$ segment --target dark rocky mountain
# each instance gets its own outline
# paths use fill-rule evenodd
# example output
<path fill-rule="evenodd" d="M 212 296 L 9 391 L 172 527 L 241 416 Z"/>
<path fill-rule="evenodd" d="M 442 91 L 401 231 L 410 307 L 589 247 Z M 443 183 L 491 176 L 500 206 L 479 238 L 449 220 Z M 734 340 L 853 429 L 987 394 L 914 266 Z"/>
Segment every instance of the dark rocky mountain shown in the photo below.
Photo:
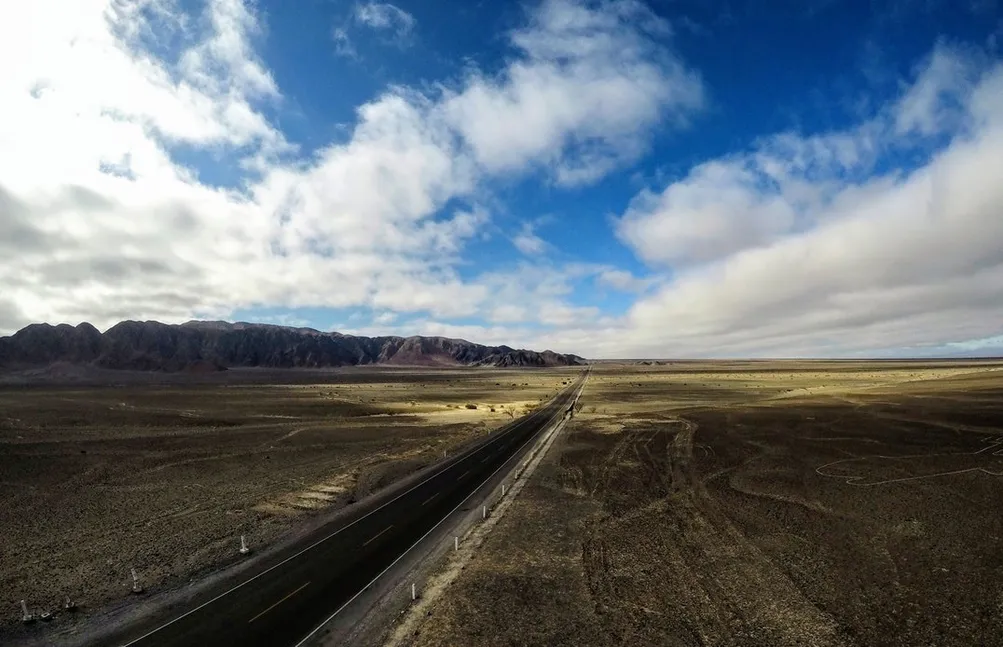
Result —
<path fill-rule="evenodd" d="M 491 347 L 460 340 L 437 337 L 364 337 L 323 332 L 308 328 L 295 328 L 261 324 L 195 321 L 175 326 L 152 321 L 124 321 L 101 333 L 91 324 L 67 325 L 32 324 L 9 337 L 0 338 L 0 368 L 21 369 L 55 364 L 86 365 L 107 369 L 208 372 L 232 367 L 315 368 L 373 364 L 442 366 L 466 365 L 485 366 L 562 366 L 579 364 L 583 358 L 549 351 L 538 352 L 501 346 Z"/>

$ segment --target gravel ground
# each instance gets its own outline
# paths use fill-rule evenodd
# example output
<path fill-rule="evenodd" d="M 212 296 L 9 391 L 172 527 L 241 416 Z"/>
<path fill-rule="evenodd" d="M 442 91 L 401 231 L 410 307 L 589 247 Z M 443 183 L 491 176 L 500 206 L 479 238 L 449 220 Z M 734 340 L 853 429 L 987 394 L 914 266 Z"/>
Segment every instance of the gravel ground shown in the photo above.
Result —
<path fill-rule="evenodd" d="M 7 611 L 0 615 L 0 643 L 67 631 L 111 605 L 130 604 L 130 568 L 136 568 L 147 593 L 174 589 L 237 560 L 240 534 L 255 548 L 272 544 L 317 515 L 330 512 L 415 471 L 558 391 L 567 371 L 385 370 L 336 373 L 327 384 L 316 378 L 304 384 L 301 375 L 291 375 L 297 383 L 252 383 L 225 374 L 209 381 L 106 387 L 96 385 L 8 387 L 0 390 L 0 586 Z M 82 607 L 76 614 L 59 613 L 52 623 L 21 626 L 19 600 L 26 599 L 33 610 L 58 609 L 67 595 Z"/>
<path fill-rule="evenodd" d="M 1003 490 L 1003 378 L 998 365 L 878 365 L 843 363 L 834 368 L 810 364 L 705 365 L 600 367 L 582 398 L 583 410 L 480 551 L 404 643 L 417 646 L 462 645 L 840 645 L 881 646 L 1003 644 L 1003 518 L 997 513 Z"/>

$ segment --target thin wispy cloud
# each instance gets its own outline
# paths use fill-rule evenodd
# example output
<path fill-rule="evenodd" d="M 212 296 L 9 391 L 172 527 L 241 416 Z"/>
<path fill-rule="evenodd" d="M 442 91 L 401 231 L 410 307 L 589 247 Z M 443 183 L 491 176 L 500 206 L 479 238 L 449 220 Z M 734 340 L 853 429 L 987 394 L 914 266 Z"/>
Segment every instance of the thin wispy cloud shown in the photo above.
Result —
<path fill-rule="evenodd" d="M 523 254 L 529 256 L 535 256 L 544 253 L 548 246 L 546 242 L 539 236 L 535 232 L 535 224 L 531 222 L 527 222 L 522 225 L 521 229 L 512 239 L 513 245 Z"/>
<path fill-rule="evenodd" d="M 332 29 L 331 36 L 335 49 L 335 53 L 346 58 L 359 59 L 360 55 L 356 43 L 356 39 L 366 39 L 375 33 L 380 43 L 391 44 L 401 48 L 406 48 L 412 44 L 417 23 L 413 15 L 392 4 L 370 1 L 355 4 L 347 18 L 339 20 Z"/>
<path fill-rule="evenodd" d="M 355 17 L 360 23 L 377 30 L 388 30 L 394 33 L 398 39 L 406 39 L 411 35 L 417 23 L 416 19 L 409 13 L 392 4 L 372 1 L 355 5 Z"/>
<path fill-rule="evenodd" d="M 346 26 L 343 25 L 332 28 L 331 37 L 334 44 L 335 53 L 341 56 L 349 58 L 358 58 L 358 53 L 352 41 Z"/>

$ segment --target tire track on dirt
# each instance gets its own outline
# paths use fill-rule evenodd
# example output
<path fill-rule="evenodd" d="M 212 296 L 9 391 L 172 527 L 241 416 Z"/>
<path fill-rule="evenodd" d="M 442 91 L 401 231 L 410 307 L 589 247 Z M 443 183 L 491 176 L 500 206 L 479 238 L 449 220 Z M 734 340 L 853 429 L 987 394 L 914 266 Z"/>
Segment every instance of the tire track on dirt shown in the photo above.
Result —
<path fill-rule="evenodd" d="M 671 417 L 652 427 L 628 428 L 609 454 L 596 495 L 608 502 L 615 493 L 631 492 L 637 505 L 608 516 L 598 522 L 583 545 L 583 562 L 596 610 L 618 627 L 621 645 L 636 641 L 636 627 L 656 627 L 667 644 L 736 645 L 804 645 L 831 647 L 846 645 L 834 620 L 805 597 L 799 588 L 723 514 L 701 480 L 693 456 L 697 425 L 684 417 Z M 644 467 L 631 470 L 623 464 L 623 456 L 632 450 Z M 648 608 L 669 610 L 663 615 L 647 613 Z"/>

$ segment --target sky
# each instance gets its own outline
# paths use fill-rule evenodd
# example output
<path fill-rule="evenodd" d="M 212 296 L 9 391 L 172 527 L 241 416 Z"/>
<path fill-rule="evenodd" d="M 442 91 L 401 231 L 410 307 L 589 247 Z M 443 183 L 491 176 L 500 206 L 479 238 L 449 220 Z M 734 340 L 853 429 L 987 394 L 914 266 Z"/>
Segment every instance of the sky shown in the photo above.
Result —
<path fill-rule="evenodd" d="M 34 322 L 91 322 L 103 330 L 124 318 L 176 322 L 209 318 L 293 325 L 353 334 L 437 335 L 601 358 L 795 357 L 889 357 L 1003 354 L 1003 9 L 997 0 L 613 0 L 447 1 L 223 0 L 36 0 L 0 6 L 0 335 Z"/>

